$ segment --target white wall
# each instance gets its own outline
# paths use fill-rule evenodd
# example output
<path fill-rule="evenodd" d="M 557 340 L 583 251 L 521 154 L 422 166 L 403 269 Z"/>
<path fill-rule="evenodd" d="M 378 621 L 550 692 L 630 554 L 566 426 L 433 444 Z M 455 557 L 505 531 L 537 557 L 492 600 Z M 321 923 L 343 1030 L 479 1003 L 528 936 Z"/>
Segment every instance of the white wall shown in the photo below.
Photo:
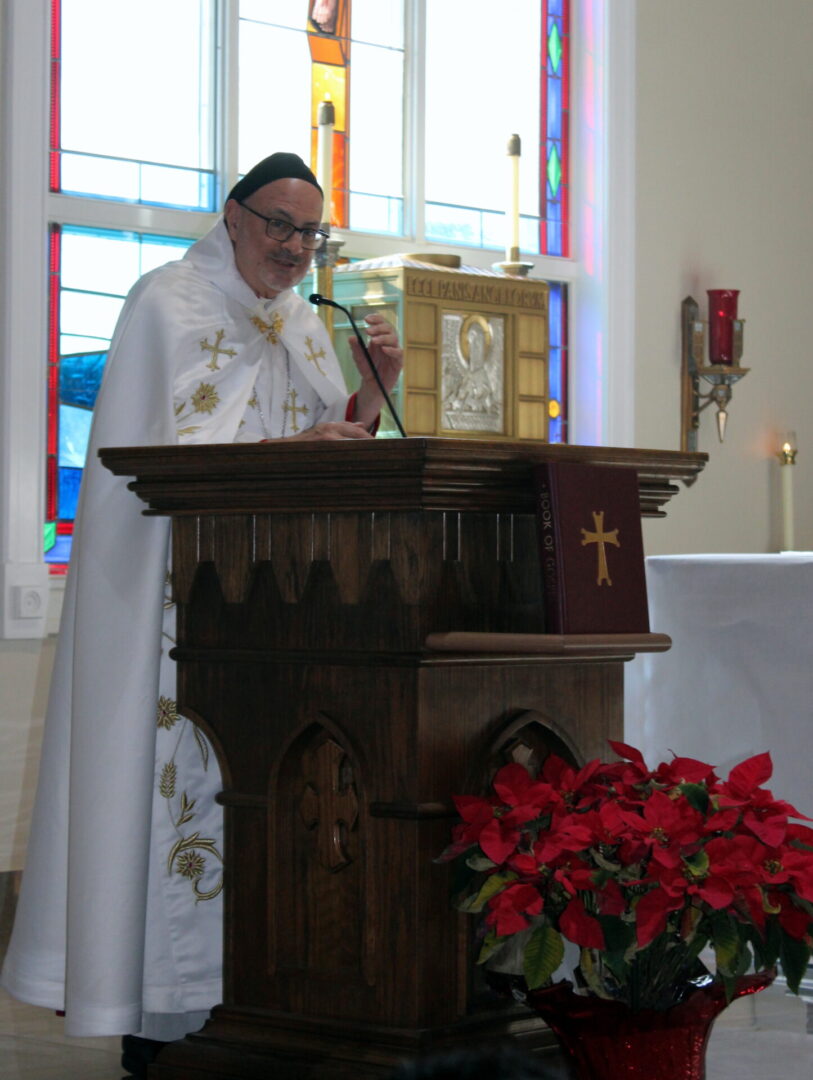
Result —
<path fill-rule="evenodd" d="M 645 523 L 646 552 L 766 552 L 779 549 L 778 463 L 772 457 L 777 429 L 796 429 L 800 450 L 795 472 L 796 548 L 813 548 L 813 362 L 810 330 L 813 284 L 813 4 L 810 0 L 654 0 L 637 0 L 636 305 L 636 444 L 677 450 L 679 443 L 680 303 L 689 293 L 704 306 L 707 288 L 740 288 L 740 314 L 746 319 L 743 364 L 752 370 L 734 390 L 725 444 L 717 442 L 713 405 L 702 415 L 699 448 L 710 453 L 710 461 L 695 486 L 672 500 L 666 521 Z"/>
<path fill-rule="evenodd" d="M 0 873 L 22 868 L 29 827 L 39 759 L 42 730 L 56 638 L 51 636 L 41 641 L 0 641 Z"/>

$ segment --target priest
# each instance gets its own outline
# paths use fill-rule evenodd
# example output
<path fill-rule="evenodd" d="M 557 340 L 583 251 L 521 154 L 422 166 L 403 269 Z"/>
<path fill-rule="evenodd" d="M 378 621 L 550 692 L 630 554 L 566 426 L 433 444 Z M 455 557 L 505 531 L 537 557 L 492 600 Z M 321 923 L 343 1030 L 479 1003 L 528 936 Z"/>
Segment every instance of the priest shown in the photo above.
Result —
<path fill-rule="evenodd" d="M 383 398 L 355 340 L 350 343 L 361 380 L 357 391 L 349 395 L 329 338 L 312 308 L 292 290 L 308 272 L 313 253 L 324 244 L 322 192 L 311 170 L 295 155 L 277 152 L 254 167 L 230 192 L 222 219 L 180 259 L 143 276 L 130 293 L 117 324 L 96 409 L 81 497 L 45 731 L 36 805 L 16 919 L 1 982 L 15 998 L 66 1013 L 66 1033 L 75 1036 L 121 1034 L 167 1042 L 199 1028 L 221 996 L 222 815 L 214 800 L 221 784 L 215 754 L 202 732 L 176 710 L 173 661 L 174 612 L 168 584 L 168 520 L 142 516 L 139 501 L 97 459 L 98 447 L 213 442 L 372 438 Z M 380 315 L 367 317 L 370 352 L 385 387 L 391 390 L 403 365 L 395 330 Z"/>

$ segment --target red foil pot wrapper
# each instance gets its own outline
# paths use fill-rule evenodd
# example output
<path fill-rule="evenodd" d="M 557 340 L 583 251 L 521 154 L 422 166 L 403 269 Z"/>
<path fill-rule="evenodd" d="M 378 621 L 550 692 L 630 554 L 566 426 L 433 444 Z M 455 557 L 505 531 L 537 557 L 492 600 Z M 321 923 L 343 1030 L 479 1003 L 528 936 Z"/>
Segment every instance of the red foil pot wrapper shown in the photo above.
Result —
<path fill-rule="evenodd" d="M 733 349 L 733 322 L 737 317 L 737 313 L 739 290 L 708 290 L 709 334 L 709 358 L 712 365 L 729 365 L 734 362 Z"/>
<path fill-rule="evenodd" d="M 624 1003 L 574 994 L 568 982 L 547 989 L 528 992 L 527 1003 L 552 1028 L 576 1080 L 706 1080 L 705 1056 L 713 1022 L 728 1003 L 723 985 L 719 984 L 693 990 L 680 1003 L 661 1011 L 650 1009 L 633 1011 Z M 772 982 L 773 972 L 741 977 L 732 998 L 759 992 Z"/>

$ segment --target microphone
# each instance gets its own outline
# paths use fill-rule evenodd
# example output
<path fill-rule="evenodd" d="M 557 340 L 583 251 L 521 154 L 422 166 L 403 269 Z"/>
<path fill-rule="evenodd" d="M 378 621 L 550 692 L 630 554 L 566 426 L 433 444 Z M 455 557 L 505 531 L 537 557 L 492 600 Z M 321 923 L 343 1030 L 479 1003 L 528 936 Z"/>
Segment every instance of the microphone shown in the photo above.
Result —
<path fill-rule="evenodd" d="M 326 305 L 339 310 L 347 316 L 372 373 L 400 433 L 401 437 L 407 438 L 407 434 L 383 384 L 379 374 L 373 362 L 366 344 L 361 335 L 352 315 L 348 309 L 335 301 L 318 293 L 314 293 L 309 296 L 309 302 L 315 306 Z"/>

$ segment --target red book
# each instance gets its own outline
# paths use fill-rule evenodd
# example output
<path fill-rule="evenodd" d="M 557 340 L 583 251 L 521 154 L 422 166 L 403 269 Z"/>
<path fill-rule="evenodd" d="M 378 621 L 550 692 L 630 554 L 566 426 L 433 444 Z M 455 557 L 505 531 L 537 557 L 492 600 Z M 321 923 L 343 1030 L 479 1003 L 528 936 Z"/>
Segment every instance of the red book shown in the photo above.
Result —
<path fill-rule="evenodd" d="M 637 471 L 631 468 L 550 462 L 533 468 L 537 495 L 537 518 L 545 602 L 546 627 L 547 633 L 572 634 L 649 632 L 649 625 Z"/>

